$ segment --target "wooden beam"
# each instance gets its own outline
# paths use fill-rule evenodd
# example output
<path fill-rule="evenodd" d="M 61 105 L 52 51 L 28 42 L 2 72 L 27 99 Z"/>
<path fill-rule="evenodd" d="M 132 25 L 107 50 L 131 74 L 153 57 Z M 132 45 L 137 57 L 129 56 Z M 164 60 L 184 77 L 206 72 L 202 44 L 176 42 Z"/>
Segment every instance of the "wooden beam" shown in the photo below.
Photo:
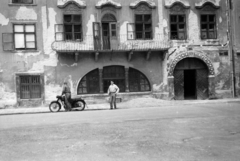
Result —
<path fill-rule="evenodd" d="M 99 52 L 97 52 L 99 51 L 95 52 L 95 61 L 98 61 Z"/>
<path fill-rule="evenodd" d="M 148 61 L 150 59 L 151 53 L 151 49 L 149 49 L 148 53 L 147 51 L 146 60 Z"/>
<path fill-rule="evenodd" d="M 132 61 L 131 60 L 133 54 L 133 51 L 131 50 L 128 54 L 128 61 Z"/>
<path fill-rule="evenodd" d="M 75 62 L 78 62 L 79 57 L 79 53 L 76 52 L 75 55 Z"/>

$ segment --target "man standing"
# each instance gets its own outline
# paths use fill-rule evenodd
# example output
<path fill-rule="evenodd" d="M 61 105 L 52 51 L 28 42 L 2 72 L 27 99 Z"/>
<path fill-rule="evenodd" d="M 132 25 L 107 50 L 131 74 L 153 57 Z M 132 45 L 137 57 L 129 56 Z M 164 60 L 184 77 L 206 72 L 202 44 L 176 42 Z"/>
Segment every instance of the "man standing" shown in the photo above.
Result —
<path fill-rule="evenodd" d="M 108 94 L 110 97 L 110 109 L 113 109 L 113 104 L 115 109 L 116 109 L 116 96 L 119 91 L 119 89 L 117 85 L 116 86 L 112 80 L 111 83 L 108 89 Z"/>
<path fill-rule="evenodd" d="M 69 86 L 67 82 L 64 82 L 62 93 L 62 95 L 65 95 L 65 101 L 64 99 L 67 108 L 66 111 L 71 111 L 71 102 L 70 104 L 71 98 L 71 91 Z"/>

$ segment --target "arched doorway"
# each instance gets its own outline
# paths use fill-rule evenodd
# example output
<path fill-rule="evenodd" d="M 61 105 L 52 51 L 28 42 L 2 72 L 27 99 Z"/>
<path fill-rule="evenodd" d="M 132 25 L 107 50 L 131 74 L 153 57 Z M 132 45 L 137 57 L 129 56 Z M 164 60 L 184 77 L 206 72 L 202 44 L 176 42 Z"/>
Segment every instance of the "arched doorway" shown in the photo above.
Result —
<path fill-rule="evenodd" d="M 192 99 L 206 99 L 209 97 L 208 92 L 208 86 L 209 82 L 208 79 L 209 71 L 207 65 L 201 60 L 197 58 L 185 58 L 177 63 L 173 73 L 174 79 L 174 92 L 175 98 L 176 100 L 180 100 L 187 99 L 187 100 Z"/>
<path fill-rule="evenodd" d="M 102 24 L 101 23 L 102 27 L 102 35 L 103 49 L 108 50 L 106 49 L 111 49 L 113 48 L 117 41 L 117 21 L 116 17 L 112 14 L 110 13 L 106 13 L 102 18 L 101 20 Z"/>

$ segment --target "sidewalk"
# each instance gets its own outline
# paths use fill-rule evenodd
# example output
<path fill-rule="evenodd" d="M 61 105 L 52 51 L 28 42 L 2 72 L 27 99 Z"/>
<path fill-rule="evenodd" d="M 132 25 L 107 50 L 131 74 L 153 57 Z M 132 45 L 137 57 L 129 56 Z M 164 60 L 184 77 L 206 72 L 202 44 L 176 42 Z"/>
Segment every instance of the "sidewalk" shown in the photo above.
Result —
<path fill-rule="evenodd" d="M 196 104 L 207 104 L 226 103 L 239 103 L 240 106 L 240 98 L 235 98 L 210 100 L 181 100 L 183 101 L 175 100 L 163 100 L 151 98 L 138 98 L 140 99 L 135 99 L 125 102 L 118 103 L 117 106 L 120 109 L 140 108 L 156 107 L 171 106 L 187 105 Z M 40 107 L 16 108 L 12 107 L 3 109 L 0 109 L 0 115 L 5 115 L 20 114 L 24 114 L 43 113 L 50 113 L 48 106 L 43 106 L 45 107 Z M 109 108 L 109 104 L 107 103 L 103 103 L 105 104 L 90 104 L 85 107 L 85 110 L 108 110 Z M 61 111 L 65 111 L 62 108 Z"/>

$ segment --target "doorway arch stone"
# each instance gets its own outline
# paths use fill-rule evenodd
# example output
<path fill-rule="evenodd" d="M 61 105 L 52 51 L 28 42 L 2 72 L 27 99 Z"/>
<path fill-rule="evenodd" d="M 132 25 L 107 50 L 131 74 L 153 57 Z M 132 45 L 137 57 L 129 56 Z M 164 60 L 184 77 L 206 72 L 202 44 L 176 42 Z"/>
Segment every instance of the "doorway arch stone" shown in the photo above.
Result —
<path fill-rule="evenodd" d="M 168 79 L 169 95 L 169 99 L 175 99 L 175 95 L 174 90 L 175 92 L 174 81 L 174 70 L 177 64 L 182 60 L 186 58 L 196 58 L 202 60 L 206 65 L 208 69 L 208 99 L 215 98 L 215 84 L 214 82 L 215 78 L 215 74 L 214 67 L 211 60 L 210 59 L 206 54 L 206 53 L 199 51 L 191 51 L 189 52 L 181 52 L 174 57 L 170 63 L 168 70 Z"/>

